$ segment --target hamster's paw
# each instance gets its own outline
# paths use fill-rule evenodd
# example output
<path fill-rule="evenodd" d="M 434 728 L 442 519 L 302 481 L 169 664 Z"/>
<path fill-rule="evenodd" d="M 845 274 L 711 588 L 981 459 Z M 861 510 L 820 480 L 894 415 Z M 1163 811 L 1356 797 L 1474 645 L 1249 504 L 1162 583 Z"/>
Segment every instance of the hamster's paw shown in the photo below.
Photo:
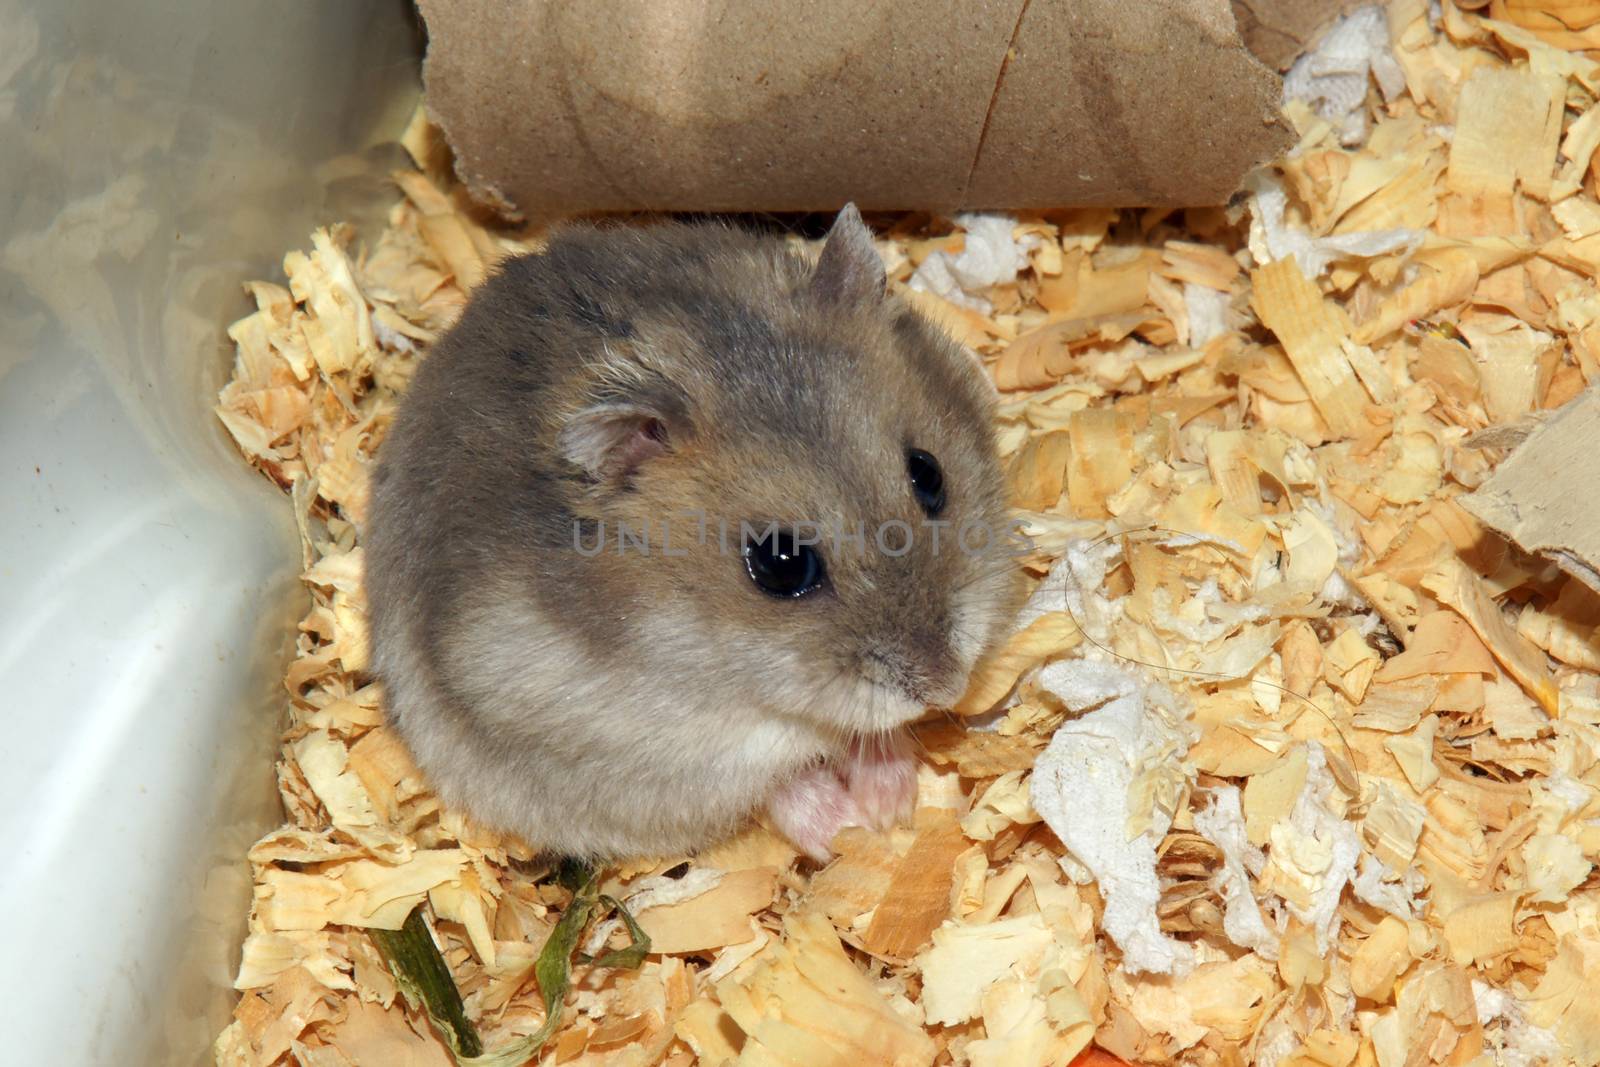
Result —
<path fill-rule="evenodd" d="M 917 789 L 917 763 L 909 736 L 903 730 L 888 734 L 856 739 L 850 747 L 844 772 L 848 792 L 865 817 L 867 826 L 874 829 L 887 829 L 908 820 L 914 811 Z"/>
<path fill-rule="evenodd" d="M 819 765 L 802 773 L 779 788 L 768 802 L 768 810 L 776 829 L 807 855 L 819 862 L 827 862 L 832 856 L 831 843 L 838 830 L 849 825 L 866 825 L 866 818 L 834 769 Z"/>

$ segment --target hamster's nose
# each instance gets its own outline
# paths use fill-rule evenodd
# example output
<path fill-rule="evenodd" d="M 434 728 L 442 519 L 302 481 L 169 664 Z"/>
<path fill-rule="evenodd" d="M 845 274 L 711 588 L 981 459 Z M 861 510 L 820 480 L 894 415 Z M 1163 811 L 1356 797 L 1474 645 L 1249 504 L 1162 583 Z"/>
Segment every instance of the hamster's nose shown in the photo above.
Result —
<path fill-rule="evenodd" d="M 964 691 L 966 678 L 945 628 L 935 627 L 924 631 L 913 638 L 907 651 L 909 690 L 914 699 L 932 707 L 945 707 L 955 702 Z"/>
<path fill-rule="evenodd" d="M 943 635 L 917 635 L 913 633 L 864 652 L 863 662 L 867 675 L 878 684 L 898 691 L 919 704 L 936 707 L 947 706 L 958 698 L 964 690 L 965 681 L 956 656 Z"/>

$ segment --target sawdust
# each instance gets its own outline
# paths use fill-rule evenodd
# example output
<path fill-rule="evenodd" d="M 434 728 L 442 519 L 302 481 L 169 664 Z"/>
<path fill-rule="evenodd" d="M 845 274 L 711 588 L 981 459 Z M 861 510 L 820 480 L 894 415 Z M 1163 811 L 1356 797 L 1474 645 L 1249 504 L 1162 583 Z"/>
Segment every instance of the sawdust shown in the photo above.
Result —
<path fill-rule="evenodd" d="M 966 232 L 948 221 L 902 218 L 880 241 L 893 283 L 979 354 L 1002 391 L 999 430 L 1012 498 L 1037 549 L 1021 561 L 1038 585 L 1011 641 L 978 671 L 958 710 L 972 726 L 927 722 L 916 825 L 882 833 L 846 830 L 827 869 L 797 868 L 794 851 L 761 826 L 687 863 L 673 856 L 607 873 L 604 890 L 631 904 L 659 947 L 639 971 L 580 970 L 544 1062 L 583 1064 L 1063 1064 L 1093 1046 L 1094 1062 L 1302 1065 L 1600 1063 L 1600 1017 L 1591 991 L 1600 968 L 1600 602 L 1565 570 L 1502 539 L 1457 502 L 1485 482 L 1538 414 L 1578 396 L 1600 372 L 1600 205 L 1590 161 L 1600 136 L 1599 67 L 1562 47 L 1595 35 L 1598 15 L 1556 26 L 1538 5 L 1498 0 L 1429 17 L 1426 0 L 1395 0 L 1386 20 L 1403 87 L 1369 85 L 1360 123 L 1288 104 L 1300 141 L 1232 211 L 1067 211 L 1013 221 L 962 220 L 1022 267 L 949 296 L 905 287 L 930 258 L 958 287 Z M 277 770 L 287 821 L 250 851 L 256 887 L 234 1021 L 215 1044 L 219 1064 L 436 1064 L 449 1057 L 424 1020 L 406 1010 L 364 929 L 396 927 L 421 902 L 489 1050 L 543 1023 L 532 963 L 567 898 L 525 849 L 442 810 L 384 722 L 367 666 L 360 538 L 372 459 L 412 371 L 498 257 L 538 246 L 480 226 L 442 184 L 415 170 L 374 246 L 334 226 L 285 259 L 286 284 L 251 283 L 258 310 L 232 326 L 238 361 L 217 412 L 249 460 L 284 489 L 302 528 L 310 606 L 286 680 L 290 715 Z"/>

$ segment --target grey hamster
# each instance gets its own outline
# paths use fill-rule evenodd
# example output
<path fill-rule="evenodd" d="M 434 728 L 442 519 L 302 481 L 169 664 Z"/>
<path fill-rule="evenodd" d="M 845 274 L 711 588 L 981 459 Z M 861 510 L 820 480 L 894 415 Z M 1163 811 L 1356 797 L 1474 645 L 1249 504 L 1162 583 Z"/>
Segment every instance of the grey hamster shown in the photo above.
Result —
<path fill-rule="evenodd" d="M 991 550 L 1008 519 L 992 428 L 993 390 L 975 359 L 890 293 L 869 231 L 852 205 L 838 215 L 815 265 L 777 239 L 714 224 L 561 229 L 543 251 L 504 262 L 423 361 L 380 449 L 365 545 L 374 660 L 391 722 L 444 801 L 543 850 L 598 859 L 685 854 L 716 841 L 765 808 L 777 829 L 819 860 L 842 824 L 886 825 L 907 814 L 915 793 L 915 762 L 904 726 L 958 697 L 979 654 L 1002 637 L 1016 602 L 1018 568 Z"/>

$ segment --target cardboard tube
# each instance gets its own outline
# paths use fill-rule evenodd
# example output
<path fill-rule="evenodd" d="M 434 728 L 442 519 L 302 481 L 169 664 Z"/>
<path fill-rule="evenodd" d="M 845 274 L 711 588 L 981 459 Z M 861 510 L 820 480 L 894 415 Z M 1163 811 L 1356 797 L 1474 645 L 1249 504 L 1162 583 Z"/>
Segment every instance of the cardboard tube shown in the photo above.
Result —
<path fill-rule="evenodd" d="M 427 105 L 455 151 L 458 170 L 476 196 L 508 212 L 535 218 L 584 212 L 642 210 L 767 211 L 833 210 L 851 199 L 867 210 L 1216 204 L 1225 201 L 1248 169 L 1285 149 L 1290 135 L 1277 120 L 1280 79 L 1242 42 L 1229 0 L 802 0 L 759 3 L 735 0 L 418 0 L 431 38 L 424 69 Z M 1301 11 L 1318 0 L 1275 0 Z M 1274 0 L 1248 0 L 1258 13 Z"/>

